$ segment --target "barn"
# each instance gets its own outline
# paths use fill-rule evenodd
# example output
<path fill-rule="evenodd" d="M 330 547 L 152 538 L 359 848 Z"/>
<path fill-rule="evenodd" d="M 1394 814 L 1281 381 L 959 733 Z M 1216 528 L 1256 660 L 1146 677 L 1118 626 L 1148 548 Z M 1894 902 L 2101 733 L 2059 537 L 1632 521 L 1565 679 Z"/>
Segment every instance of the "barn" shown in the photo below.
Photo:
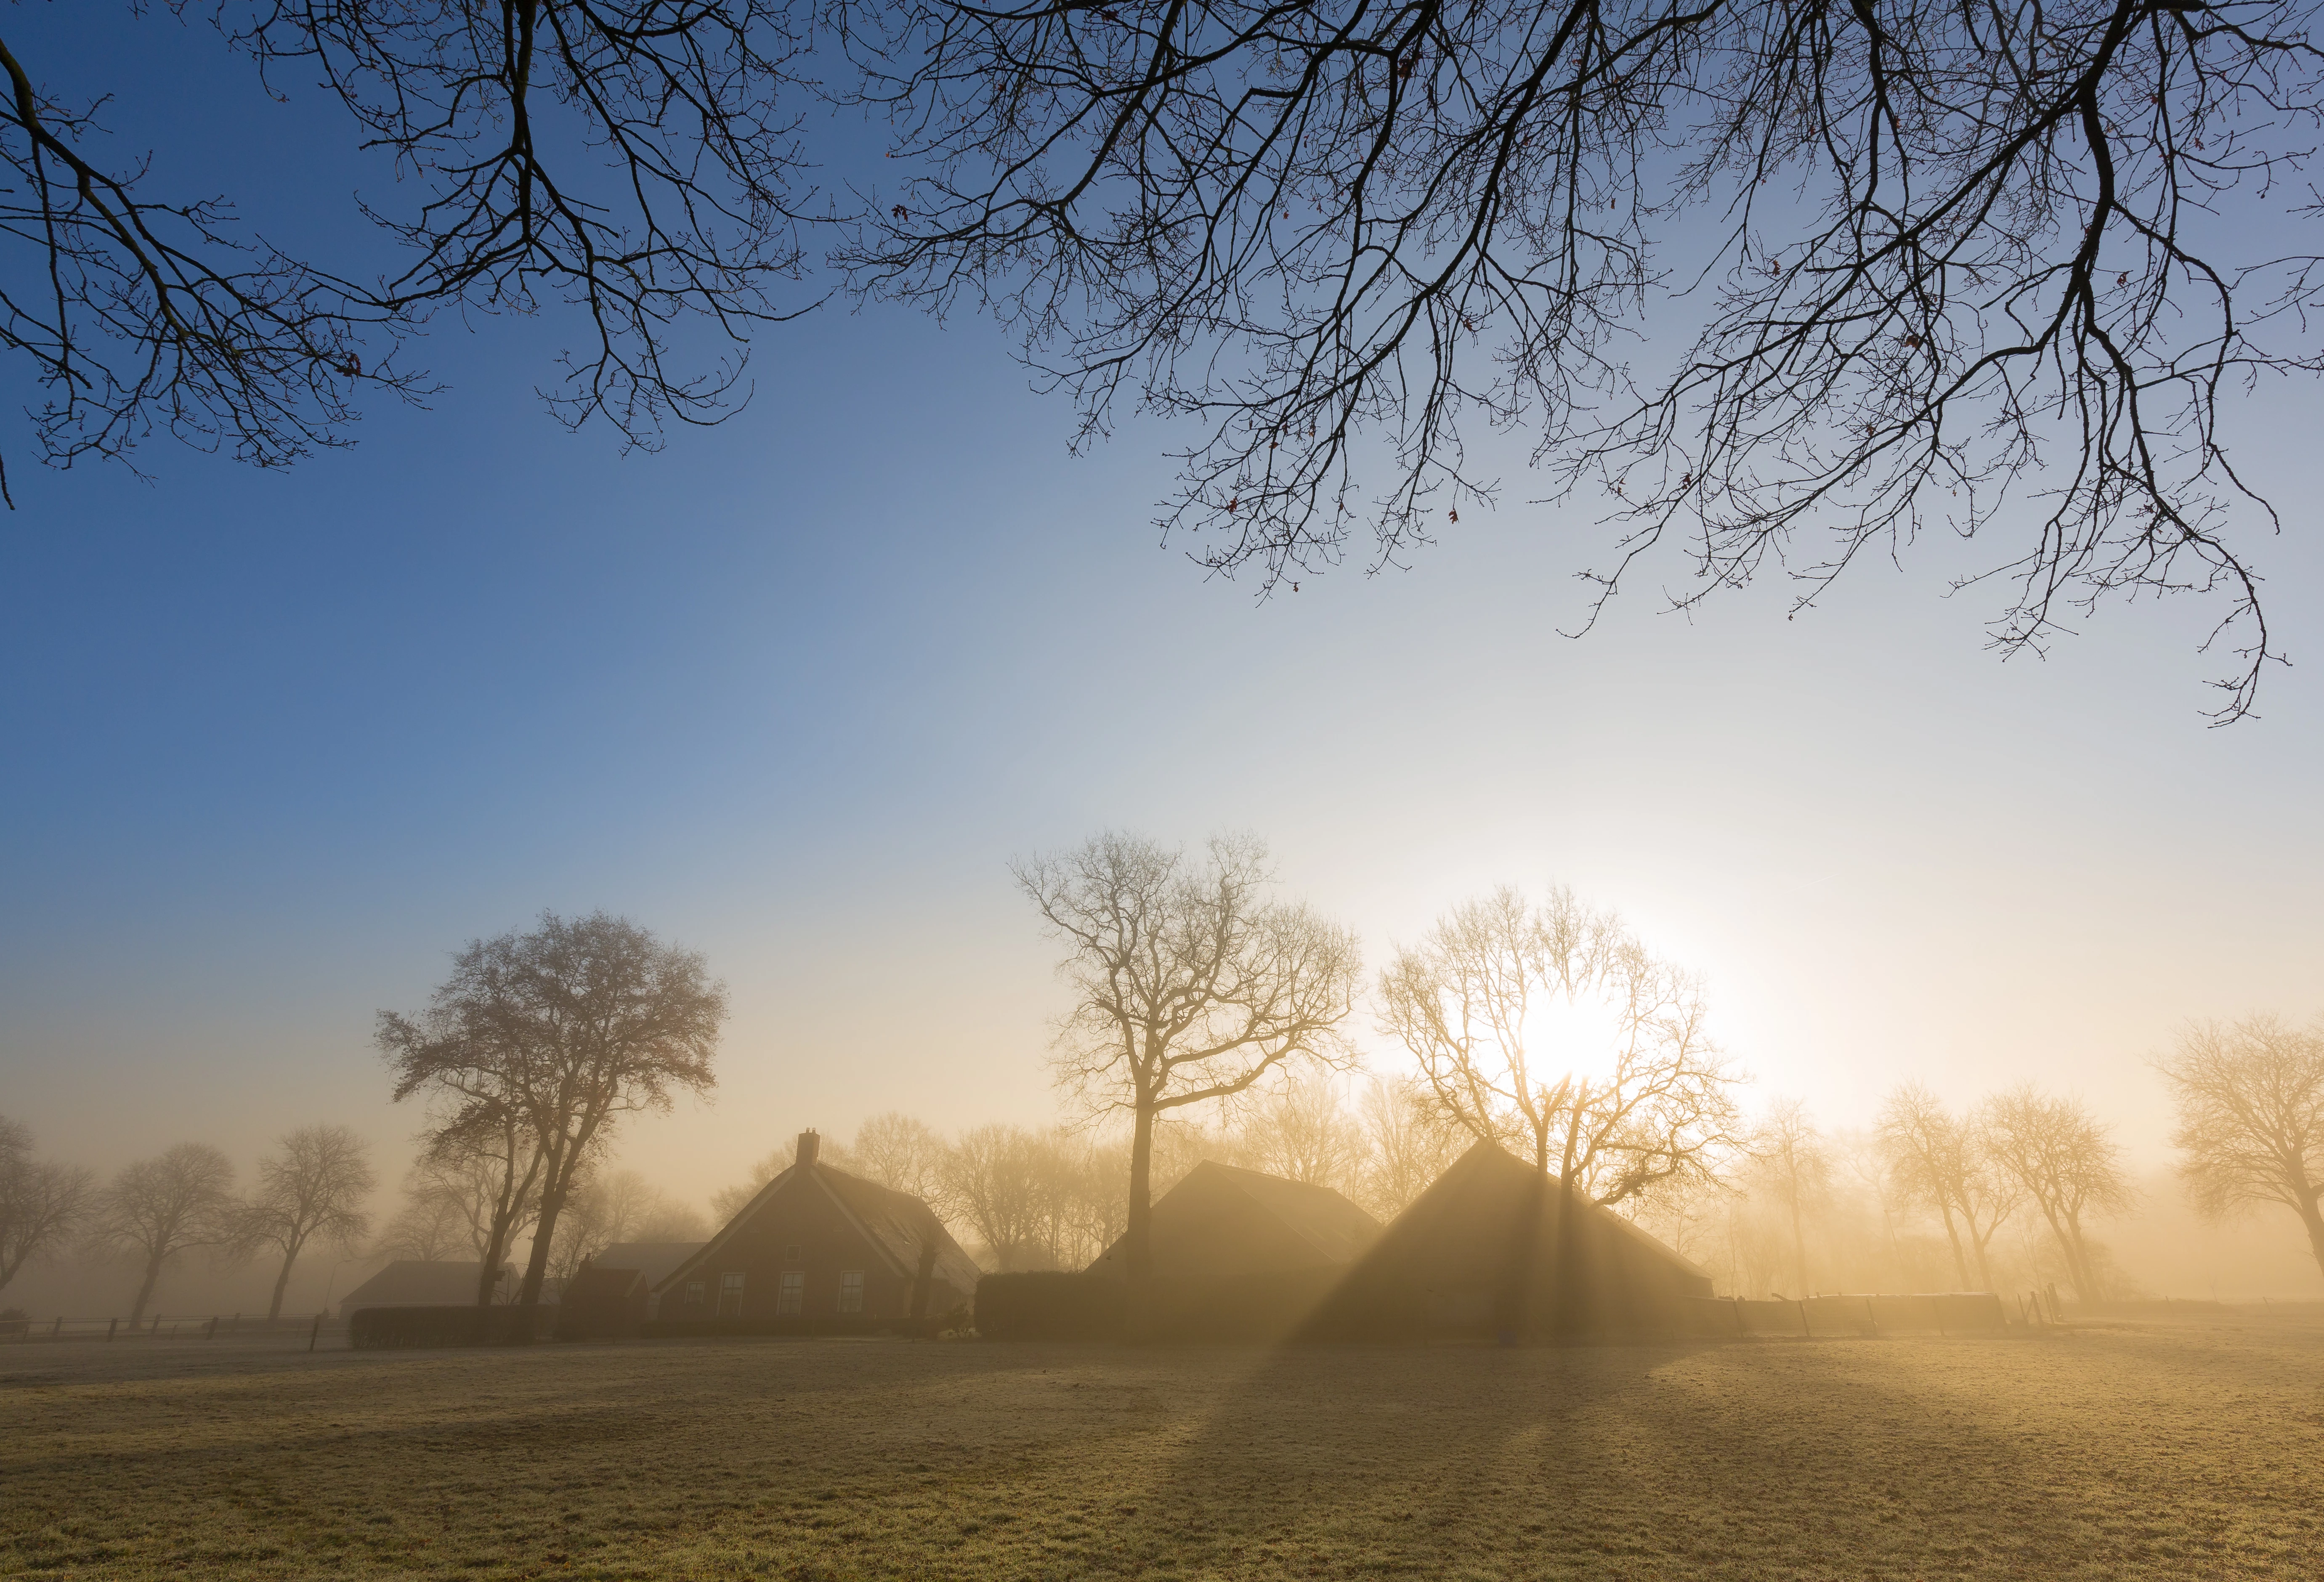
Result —
<path fill-rule="evenodd" d="M 1671 1328 L 1679 1299 L 1711 1295 L 1711 1282 L 1703 1271 L 1624 1219 L 1580 1197 L 1566 1199 L 1543 1173 L 1492 1142 L 1479 1142 L 1390 1225 L 1322 1301 L 1301 1333 L 1328 1339 L 1525 1339 L 1563 1333 L 1631 1332 Z"/>
<path fill-rule="evenodd" d="M 812 1131 L 800 1135 L 794 1164 L 770 1182 L 710 1240 L 653 1283 L 656 1313 L 651 1332 L 849 1333 L 907 1328 L 964 1308 L 970 1301 L 981 1273 L 924 1201 L 819 1162 L 819 1137 Z"/>
<path fill-rule="evenodd" d="M 1153 1334 L 1204 1338 L 1277 1338 L 1293 1331 L 1383 1232 L 1373 1217 L 1333 1190 L 1205 1160 L 1152 1204 L 1150 1232 L 1152 1281 L 1145 1326 Z M 1126 1279 L 1123 1248 L 1119 1240 L 1089 1266 L 1089 1276 Z"/>
<path fill-rule="evenodd" d="M 367 1307 L 475 1306 L 483 1265 L 477 1261 L 455 1261 L 396 1259 L 355 1288 L 338 1304 L 343 1318 Z M 503 1300 L 513 1288 L 512 1271 L 505 1264 L 499 1272 L 494 1287 L 495 1300 Z"/>

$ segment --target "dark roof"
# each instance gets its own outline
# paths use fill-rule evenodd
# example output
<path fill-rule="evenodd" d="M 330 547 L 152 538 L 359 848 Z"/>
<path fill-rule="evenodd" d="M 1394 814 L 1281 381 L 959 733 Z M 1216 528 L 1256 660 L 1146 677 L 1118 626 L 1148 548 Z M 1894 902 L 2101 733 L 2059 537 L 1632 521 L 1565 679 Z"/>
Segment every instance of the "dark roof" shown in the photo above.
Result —
<path fill-rule="evenodd" d="M 1381 1233 L 1378 1220 L 1334 1190 L 1204 1159 L 1153 1203 L 1152 1226 L 1157 1246 L 1157 1268 L 1163 1260 L 1160 1247 L 1174 1237 L 1182 1247 L 1202 1246 L 1194 1255 L 1201 1263 L 1215 1253 L 1216 1209 L 1222 1202 L 1240 1205 L 1229 1211 L 1248 1228 L 1253 1213 L 1314 1253 L 1320 1263 L 1342 1265 L 1357 1258 Z M 1120 1237 L 1089 1265 L 1092 1272 L 1116 1272 L 1122 1267 Z"/>
<path fill-rule="evenodd" d="M 643 1275 L 650 1286 L 658 1283 L 703 1248 L 705 1242 L 621 1243 L 609 1245 L 590 1261 L 594 1268 L 635 1270 Z"/>
<path fill-rule="evenodd" d="M 364 1307 L 468 1305 L 475 1302 L 482 1262 L 404 1260 L 394 1260 L 348 1293 L 340 1302 L 341 1312 L 352 1312 Z"/>
<path fill-rule="evenodd" d="M 565 1284 L 560 1293 L 560 1304 L 575 1305 L 601 1301 L 622 1301 L 636 1291 L 641 1297 L 647 1282 L 641 1271 L 629 1267 L 603 1267 L 592 1265 L 579 1269 Z"/>
<path fill-rule="evenodd" d="M 683 1272 L 706 1258 L 763 1207 L 795 1187 L 812 1187 L 825 1191 L 860 1228 L 899 1277 L 917 1278 L 923 1247 L 933 1245 L 936 1252 L 934 1276 L 964 1295 L 973 1291 L 982 1274 L 923 1200 L 817 1162 L 790 1166 L 770 1181 L 712 1238 L 654 1282 L 655 1290 L 668 1288 Z"/>
<path fill-rule="evenodd" d="M 1301 1182 L 1240 1167 L 1204 1160 L 1194 1171 L 1213 1173 L 1249 1197 L 1334 1263 L 1352 1260 L 1379 1236 L 1381 1227 L 1372 1216 L 1331 1188 Z"/>

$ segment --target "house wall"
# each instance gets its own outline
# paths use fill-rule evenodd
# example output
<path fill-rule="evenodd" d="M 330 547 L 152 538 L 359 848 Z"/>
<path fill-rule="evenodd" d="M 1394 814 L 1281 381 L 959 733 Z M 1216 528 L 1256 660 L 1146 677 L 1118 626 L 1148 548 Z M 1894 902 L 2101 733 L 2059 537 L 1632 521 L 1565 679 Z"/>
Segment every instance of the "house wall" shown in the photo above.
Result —
<path fill-rule="evenodd" d="M 762 1205 L 728 1239 L 661 1292 L 655 1316 L 659 1323 L 803 1332 L 869 1329 L 902 1321 L 908 1314 L 911 1280 L 892 1273 L 881 1251 L 853 1226 L 829 1195 L 810 1181 L 800 1181 Z M 794 1270 L 805 1275 L 801 1311 L 796 1316 L 778 1314 L 781 1275 Z M 844 1271 L 862 1270 L 864 1276 L 863 1311 L 851 1315 L 840 1311 Z M 731 1273 L 742 1275 L 741 1312 L 719 1312 L 723 1279 Z M 699 1301 L 690 1287 L 699 1283 Z"/>

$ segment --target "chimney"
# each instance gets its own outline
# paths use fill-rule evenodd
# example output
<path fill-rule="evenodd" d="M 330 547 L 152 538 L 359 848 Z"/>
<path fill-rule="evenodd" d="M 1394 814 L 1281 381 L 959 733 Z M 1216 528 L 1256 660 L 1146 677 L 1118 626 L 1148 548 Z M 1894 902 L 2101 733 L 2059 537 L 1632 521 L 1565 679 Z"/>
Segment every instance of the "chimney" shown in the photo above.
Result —
<path fill-rule="evenodd" d="M 798 1134 L 796 1163 L 803 1167 L 816 1164 L 819 1149 L 819 1137 L 816 1132 L 810 1129 Z"/>

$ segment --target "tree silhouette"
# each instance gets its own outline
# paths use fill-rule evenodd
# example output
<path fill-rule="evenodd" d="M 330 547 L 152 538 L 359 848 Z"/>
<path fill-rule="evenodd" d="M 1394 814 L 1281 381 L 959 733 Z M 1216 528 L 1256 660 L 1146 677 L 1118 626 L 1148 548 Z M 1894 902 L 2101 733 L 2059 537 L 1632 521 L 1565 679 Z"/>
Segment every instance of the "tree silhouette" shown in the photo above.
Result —
<path fill-rule="evenodd" d="M 548 397 L 567 421 L 608 420 L 632 443 L 728 409 L 752 336 L 816 300 L 805 226 L 829 221 L 835 276 L 859 293 L 992 311 L 1094 437 L 1137 406 L 1187 419 L 1183 482 L 1162 514 L 1204 566 L 1286 579 L 1342 561 L 1367 526 L 1371 565 L 1395 564 L 1499 490 L 1467 449 L 1479 425 L 1521 433 L 1556 497 L 1609 501 L 1615 538 L 1589 577 L 1593 615 L 1665 547 L 1692 573 L 1669 596 L 1682 606 L 1775 569 L 1809 602 L 1850 566 L 1941 529 L 1991 545 L 1968 582 L 1997 581 L 1997 644 L 2038 649 L 2077 607 L 2159 590 L 2216 592 L 2221 718 L 2246 713 L 2273 648 L 2238 520 L 2273 516 L 2247 490 L 2226 442 L 2235 397 L 2320 366 L 2306 317 L 2324 303 L 2305 161 L 2324 104 L 2313 0 L 2113 0 L 1987 8 L 1910 0 L 1667 7 L 1636 0 L 1312 0 L 1286 5 L 933 0 L 521 0 L 479 8 L 415 0 L 175 0 L 214 22 L 268 84 L 308 76 L 347 111 L 359 143 L 394 157 L 398 189 L 367 209 L 391 246 L 371 285 L 244 238 L 222 204 L 157 194 L 144 168 L 99 159 L 93 108 L 59 106 L 3 43 L 0 346 L 26 359 L 50 397 L 32 417 L 49 460 L 120 455 L 154 427 L 270 464 L 342 439 L 359 391 L 418 392 L 398 347 L 431 317 L 562 309 L 583 333 Z M 854 152 L 833 110 L 887 115 L 886 181 L 816 176 Z M 738 355 L 700 371 L 672 363 L 675 327 L 691 318 L 721 331 Z"/>

